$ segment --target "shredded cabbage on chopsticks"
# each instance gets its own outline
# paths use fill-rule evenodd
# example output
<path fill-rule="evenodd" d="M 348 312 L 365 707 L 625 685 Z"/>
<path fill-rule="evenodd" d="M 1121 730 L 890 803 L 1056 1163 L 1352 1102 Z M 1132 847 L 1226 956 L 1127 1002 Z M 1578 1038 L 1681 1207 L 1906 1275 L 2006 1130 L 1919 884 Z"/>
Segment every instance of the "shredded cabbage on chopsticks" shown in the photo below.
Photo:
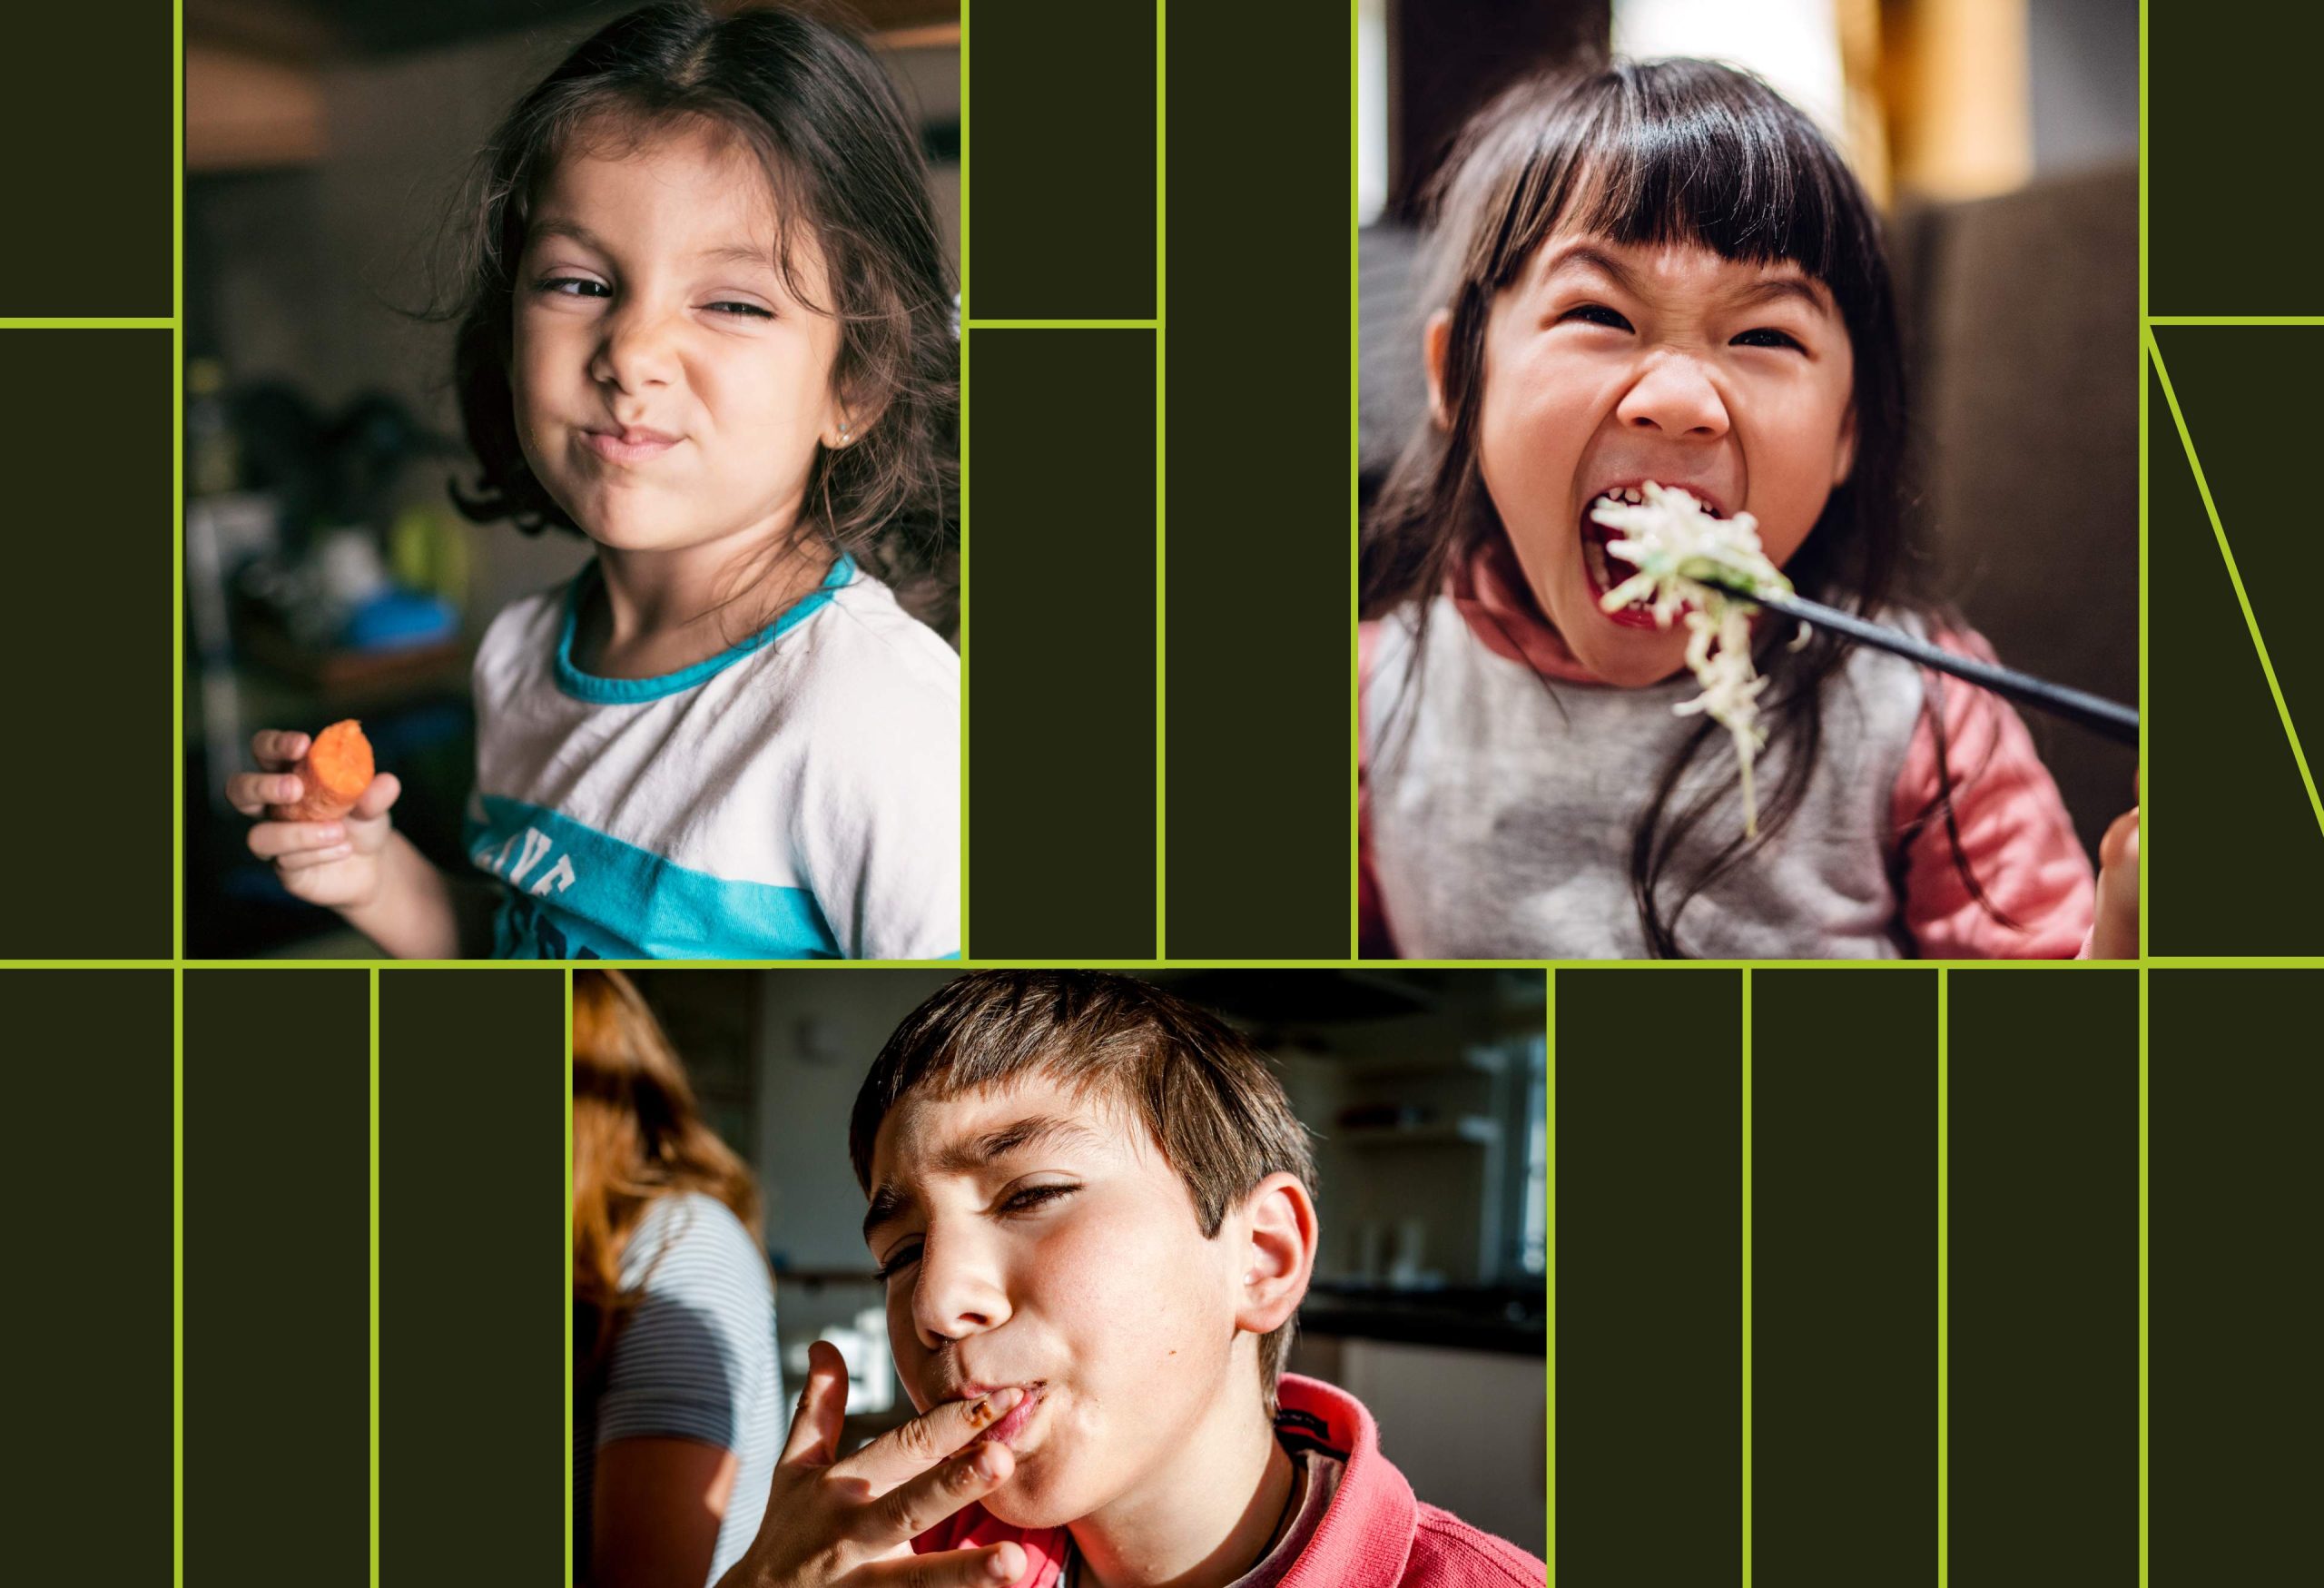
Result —
<path fill-rule="evenodd" d="M 1642 506 L 1601 498 L 1591 507 L 1594 521 L 1627 535 L 1608 544 L 1607 550 L 1638 569 L 1604 594 L 1600 605 L 1610 613 L 1650 597 L 1654 618 L 1662 628 L 1681 615 L 1689 632 L 1685 661 L 1702 690 L 1699 695 L 1674 707 L 1678 715 L 1705 714 L 1728 730 L 1739 762 L 1746 833 L 1756 835 L 1753 763 L 1766 738 L 1757 721 L 1757 698 L 1768 681 L 1755 672 L 1748 627 L 1756 605 L 1702 581 L 1709 577 L 1766 594 L 1790 594 L 1790 584 L 1760 547 L 1755 518 L 1747 512 L 1720 519 L 1689 491 L 1646 482 Z"/>

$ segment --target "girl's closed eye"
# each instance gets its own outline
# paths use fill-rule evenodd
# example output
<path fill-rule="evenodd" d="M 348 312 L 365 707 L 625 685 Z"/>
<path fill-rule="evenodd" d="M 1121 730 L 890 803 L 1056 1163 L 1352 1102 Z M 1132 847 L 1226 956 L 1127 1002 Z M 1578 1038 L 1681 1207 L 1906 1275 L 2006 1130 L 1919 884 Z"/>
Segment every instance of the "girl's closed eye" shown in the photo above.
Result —
<path fill-rule="evenodd" d="M 1807 351 L 1804 344 L 1790 333 L 1773 327 L 1758 327 L 1740 333 L 1731 340 L 1735 346 Z"/>
<path fill-rule="evenodd" d="M 578 291 L 567 292 L 566 288 L 608 290 L 604 283 L 587 278 L 548 278 L 537 283 L 537 290 L 545 294 L 576 299 L 595 297 L 596 293 Z M 773 311 L 761 305 L 740 301 L 717 301 L 707 306 L 713 309 L 732 311 L 727 317 L 771 320 L 776 318 Z"/>
<path fill-rule="evenodd" d="M 1600 326 L 1626 332 L 1633 329 L 1629 321 L 1620 313 L 1608 306 L 1597 303 L 1585 303 L 1566 311 L 1558 317 L 1558 323 L 1575 322 Z"/>

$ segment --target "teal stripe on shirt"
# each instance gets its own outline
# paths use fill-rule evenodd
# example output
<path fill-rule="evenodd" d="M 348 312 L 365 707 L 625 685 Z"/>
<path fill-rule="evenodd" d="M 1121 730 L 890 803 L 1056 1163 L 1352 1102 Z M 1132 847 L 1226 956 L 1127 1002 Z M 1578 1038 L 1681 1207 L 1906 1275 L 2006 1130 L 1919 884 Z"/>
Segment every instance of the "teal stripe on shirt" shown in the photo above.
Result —
<path fill-rule="evenodd" d="M 484 795 L 485 820 L 468 822 L 466 847 L 474 864 L 504 884 L 495 926 L 495 958 L 666 958 L 791 959 L 841 957 L 842 952 L 817 901 L 806 889 L 719 878 L 676 863 L 548 809 L 493 795 Z"/>

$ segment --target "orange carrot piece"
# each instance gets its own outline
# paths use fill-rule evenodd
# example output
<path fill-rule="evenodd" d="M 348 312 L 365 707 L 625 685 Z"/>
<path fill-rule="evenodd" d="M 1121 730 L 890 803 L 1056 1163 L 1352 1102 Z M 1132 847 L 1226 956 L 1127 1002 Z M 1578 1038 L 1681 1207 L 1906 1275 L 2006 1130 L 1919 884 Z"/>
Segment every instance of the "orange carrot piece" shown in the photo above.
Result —
<path fill-rule="evenodd" d="M 293 770 L 303 784 L 304 794 L 293 804 L 269 806 L 268 816 L 273 820 L 308 822 L 330 821 L 347 814 L 374 777 L 373 752 L 358 722 L 350 718 L 331 725 L 314 736 L 306 754 Z"/>

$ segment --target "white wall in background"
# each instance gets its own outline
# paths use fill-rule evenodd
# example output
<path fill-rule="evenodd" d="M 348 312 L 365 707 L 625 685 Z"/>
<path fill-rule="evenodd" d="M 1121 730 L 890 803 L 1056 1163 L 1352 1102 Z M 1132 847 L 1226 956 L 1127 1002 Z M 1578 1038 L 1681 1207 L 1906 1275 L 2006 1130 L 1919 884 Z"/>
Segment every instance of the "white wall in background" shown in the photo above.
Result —
<path fill-rule="evenodd" d="M 1721 61 L 1755 71 L 1811 116 L 1846 151 L 1845 79 L 1833 0 L 1613 0 L 1613 47 L 1618 54 L 1640 57 L 1686 55 Z"/>
<path fill-rule="evenodd" d="M 1539 1555 L 1545 1545 L 1546 1415 L 1544 1364 L 1538 1356 L 1349 1338 L 1341 1342 L 1339 1383 L 1368 1407 L 1379 1426 L 1383 1454 L 1403 1474 L 1419 1497 Z"/>
<path fill-rule="evenodd" d="M 1379 217 L 1387 197 L 1389 153 L 1388 64 L 1386 0 L 1360 0 L 1356 23 L 1357 119 L 1356 138 L 1357 225 L 1369 224 Z"/>

